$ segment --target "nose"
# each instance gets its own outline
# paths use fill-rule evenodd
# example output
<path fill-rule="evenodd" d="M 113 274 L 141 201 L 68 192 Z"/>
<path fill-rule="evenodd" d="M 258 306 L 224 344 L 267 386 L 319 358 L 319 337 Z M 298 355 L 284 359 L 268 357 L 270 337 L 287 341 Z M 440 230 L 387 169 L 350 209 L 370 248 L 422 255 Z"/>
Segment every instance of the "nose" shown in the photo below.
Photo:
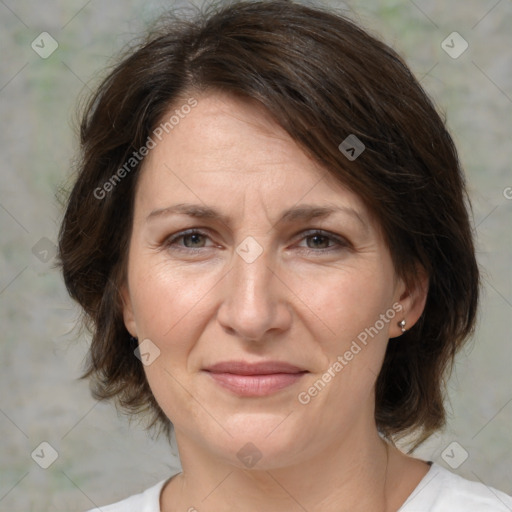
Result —
<path fill-rule="evenodd" d="M 249 262 L 235 252 L 233 256 L 233 266 L 224 279 L 223 302 L 219 308 L 217 317 L 220 324 L 227 332 L 249 341 L 263 341 L 289 329 L 292 319 L 291 307 L 289 300 L 291 293 L 276 269 L 271 269 L 272 263 L 264 250 L 254 261 Z"/>

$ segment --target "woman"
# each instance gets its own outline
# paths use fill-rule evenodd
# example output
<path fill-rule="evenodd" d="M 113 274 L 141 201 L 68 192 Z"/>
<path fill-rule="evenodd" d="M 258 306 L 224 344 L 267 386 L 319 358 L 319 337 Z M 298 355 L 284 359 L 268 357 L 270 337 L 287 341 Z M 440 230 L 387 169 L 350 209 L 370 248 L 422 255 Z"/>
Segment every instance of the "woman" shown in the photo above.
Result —
<path fill-rule="evenodd" d="M 60 259 L 67 289 L 82 307 L 93 335 L 87 372 L 98 398 L 113 398 L 130 411 L 149 415 L 151 425 L 176 436 L 183 472 L 102 511 L 352 511 L 511 511 L 512 499 L 501 491 L 464 479 L 433 463 L 403 454 L 393 443 L 404 435 L 415 435 L 415 447 L 445 424 L 442 383 L 456 353 L 473 331 L 477 307 L 479 278 L 467 209 L 464 181 L 453 142 L 426 94 L 394 51 L 342 17 L 282 0 L 232 3 L 191 21 L 167 22 L 140 47 L 125 57 L 99 87 L 84 114 L 81 130 L 82 159 L 60 231 Z"/>

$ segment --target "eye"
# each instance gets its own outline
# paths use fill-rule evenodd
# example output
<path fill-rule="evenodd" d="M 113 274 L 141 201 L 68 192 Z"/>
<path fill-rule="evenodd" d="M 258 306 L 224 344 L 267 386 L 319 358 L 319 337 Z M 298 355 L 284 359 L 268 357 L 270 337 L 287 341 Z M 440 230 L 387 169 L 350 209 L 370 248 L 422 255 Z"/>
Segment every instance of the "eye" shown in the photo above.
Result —
<path fill-rule="evenodd" d="M 178 233 L 166 239 L 164 243 L 166 247 L 179 250 L 189 250 L 200 249 L 210 247 L 205 245 L 206 239 L 210 239 L 207 234 L 199 230 L 194 229 Z"/>
<path fill-rule="evenodd" d="M 351 247 L 351 244 L 344 238 L 322 230 L 311 230 L 303 233 L 298 246 L 301 250 L 310 253 L 324 253 L 343 250 Z M 193 252 L 202 249 L 207 249 L 215 246 L 212 244 L 207 244 L 208 240 L 211 240 L 208 234 L 198 229 L 192 229 L 177 233 L 171 236 L 164 241 L 164 246 L 171 250 Z M 306 246 L 302 245 L 305 241 Z"/>
<path fill-rule="evenodd" d="M 298 245 L 306 250 L 308 252 L 330 252 L 345 249 L 350 247 L 350 243 L 346 239 L 325 231 L 319 230 L 314 230 L 303 233 L 304 237 L 300 240 L 306 242 L 306 247 Z"/>

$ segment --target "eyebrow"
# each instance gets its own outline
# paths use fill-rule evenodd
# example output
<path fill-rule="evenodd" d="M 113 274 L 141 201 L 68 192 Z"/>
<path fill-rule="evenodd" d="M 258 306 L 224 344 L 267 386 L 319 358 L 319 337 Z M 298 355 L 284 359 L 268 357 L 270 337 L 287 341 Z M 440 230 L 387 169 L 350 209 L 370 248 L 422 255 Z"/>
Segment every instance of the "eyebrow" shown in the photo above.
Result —
<path fill-rule="evenodd" d="M 337 213 L 345 213 L 356 219 L 367 230 L 368 228 L 367 224 L 363 219 L 359 212 L 350 207 L 342 206 L 328 206 L 306 205 L 301 205 L 286 209 L 276 223 L 291 223 L 301 221 L 309 221 L 315 219 L 323 219 Z M 195 218 L 217 220 L 227 225 L 231 225 L 231 220 L 229 216 L 225 215 L 216 209 L 202 204 L 180 203 L 164 208 L 156 209 L 150 212 L 146 219 L 146 223 L 154 219 L 176 214 L 189 216 Z"/>

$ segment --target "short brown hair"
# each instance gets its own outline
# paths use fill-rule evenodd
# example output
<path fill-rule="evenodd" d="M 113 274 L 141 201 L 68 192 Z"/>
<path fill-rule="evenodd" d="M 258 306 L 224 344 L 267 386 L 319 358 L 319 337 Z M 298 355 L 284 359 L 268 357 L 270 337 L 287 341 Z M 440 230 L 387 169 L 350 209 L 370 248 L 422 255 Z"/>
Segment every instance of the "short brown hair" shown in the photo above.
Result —
<path fill-rule="evenodd" d="M 81 158 L 75 183 L 69 197 L 59 236 L 59 262 L 69 294 L 84 308 L 83 320 L 93 335 L 85 376 L 92 379 L 96 398 L 115 398 L 127 411 L 152 413 L 152 424 L 170 432 L 171 423 L 155 401 L 124 324 L 119 286 L 124 282 L 139 162 L 99 199 L 96 193 L 141 147 L 178 99 L 194 92 L 217 90 L 259 101 L 298 144 L 324 168 L 361 197 L 380 224 L 391 253 L 396 272 L 412 284 L 420 265 L 430 277 L 426 306 L 420 320 L 401 337 L 388 344 L 383 367 L 377 379 L 375 417 L 378 429 L 389 439 L 415 433 L 416 446 L 445 424 L 444 385 L 455 355 L 474 328 L 478 300 L 479 278 L 468 211 L 469 204 L 456 150 L 441 116 L 401 58 L 390 48 L 341 15 L 283 0 L 236 2 L 210 9 L 190 19 L 169 18 L 142 43 L 125 55 L 94 93 L 84 112 L 81 125 Z M 337 147 L 350 135 L 355 135 L 365 146 L 364 152 L 353 161 Z"/>

